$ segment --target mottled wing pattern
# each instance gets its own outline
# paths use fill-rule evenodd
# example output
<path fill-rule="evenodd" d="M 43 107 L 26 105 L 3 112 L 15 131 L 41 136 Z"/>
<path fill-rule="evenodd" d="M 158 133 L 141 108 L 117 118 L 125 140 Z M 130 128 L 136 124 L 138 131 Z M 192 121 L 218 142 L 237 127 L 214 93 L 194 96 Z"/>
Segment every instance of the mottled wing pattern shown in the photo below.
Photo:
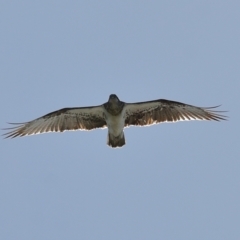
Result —
<path fill-rule="evenodd" d="M 169 100 L 159 99 L 154 101 L 134 103 L 126 103 L 125 108 L 125 127 L 133 125 L 138 126 L 143 126 L 150 125 L 163 122 L 171 122 L 193 120 L 216 120 L 214 121 L 226 120 L 226 116 L 220 114 L 224 111 L 217 111 L 212 109 L 219 107 L 218 106 L 209 108 L 203 108 Z"/>
<path fill-rule="evenodd" d="M 5 133 L 6 138 L 12 138 L 20 136 L 30 135 L 49 132 L 62 132 L 68 130 L 91 130 L 97 128 L 106 128 L 106 123 L 104 117 L 104 110 L 103 106 L 98 106 L 94 107 L 72 108 L 65 108 L 55 111 L 36 119 L 29 122 L 21 123 L 10 123 L 16 125 L 15 127 L 3 129 L 5 130 L 9 130 L 9 132 Z"/>

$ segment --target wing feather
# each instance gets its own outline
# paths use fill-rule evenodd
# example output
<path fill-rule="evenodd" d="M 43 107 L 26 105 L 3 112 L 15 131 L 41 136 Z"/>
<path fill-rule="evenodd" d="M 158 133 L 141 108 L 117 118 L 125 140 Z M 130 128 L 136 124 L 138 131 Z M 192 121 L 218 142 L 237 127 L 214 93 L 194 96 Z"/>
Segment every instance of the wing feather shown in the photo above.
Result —
<path fill-rule="evenodd" d="M 64 108 L 47 114 L 41 117 L 31 121 L 22 123 L 9 123 L 17 126 L 9 128 L 3 130 L 11 130 L 4 134 L 6 138 L 14 138 L 20 136 L 30 135 L 49 132 L 62 132 L 68 130 L 90 130 L 98 128 L 106 128 L 106 122 L 104 116 L 104 109 L 102 105 L 93 107 L 73 108 Z"/>
<path fill-rule="evenodd" d="M 125 112 L 125 127 L 133 125 L 138 126 L 144 126 L 151 125 L 156 123 L 167 122 L 185 121 L 192 120 L 213 120 L 215 121 L 226 120 L 227 117 L 221 114 L 221 113 L 225 111 L 219 111 L 213 110 L 219 106 L 207 108 L 198 107 L 182 103 L 163 99 L 151 101 L 146 102 L 132 103 L 126 103 L 124 108 Z"/>

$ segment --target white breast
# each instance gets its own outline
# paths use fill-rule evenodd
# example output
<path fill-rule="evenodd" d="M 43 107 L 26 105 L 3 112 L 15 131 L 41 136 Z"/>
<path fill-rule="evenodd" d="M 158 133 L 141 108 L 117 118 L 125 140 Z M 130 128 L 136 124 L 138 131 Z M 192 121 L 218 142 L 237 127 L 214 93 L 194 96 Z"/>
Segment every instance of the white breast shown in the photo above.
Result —
<path fill-rule="evenodd" d="M 123 111 L 120 115 L 116 116 L 114 116 L 110 115 L 107 111 L 105 112 L 106 122 L 110 133 L 115 136 L 119 136 L 122 132 L 125 124 L 125 120 L 123 115 Z"/>

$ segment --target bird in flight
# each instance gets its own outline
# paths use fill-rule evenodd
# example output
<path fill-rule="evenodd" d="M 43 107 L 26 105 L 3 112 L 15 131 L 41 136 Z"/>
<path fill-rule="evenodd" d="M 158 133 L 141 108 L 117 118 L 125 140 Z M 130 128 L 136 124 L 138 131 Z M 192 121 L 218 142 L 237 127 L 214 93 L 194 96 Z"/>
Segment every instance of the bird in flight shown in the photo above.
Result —
<path fill-rule="evenodd" d="M 125 127 L 136 126 L 146 126 L 166 122 L 172 122 L 192 120 L 216 120 L 214 121 L 226 120 L 226 116 L 220 114 L 224 111 L 219 111 L 213 110 L 219 106 L 207 108 L 198 107 L 179 102 L 169 100 L 161 99 L 151 101 L 131 103 L 127 103 L 119 100 L 119 99 L 115 94 L 111 94 L 108 101 L 102 105 L 86 107 L 64 108 L 47 114 L 32 121 L 21 123 L 11 123 L 17 125 L 10 128 L 4 128 L 10 132 L 5 133 L 6 138 L 12 138 L 49 132 L 61 132 L 69 130 L 91 130 L 99 128 L 108 128 L 107 144 L 111 147 L 115 148 L 125 146 L 125 139 L 123 130 Z"/>

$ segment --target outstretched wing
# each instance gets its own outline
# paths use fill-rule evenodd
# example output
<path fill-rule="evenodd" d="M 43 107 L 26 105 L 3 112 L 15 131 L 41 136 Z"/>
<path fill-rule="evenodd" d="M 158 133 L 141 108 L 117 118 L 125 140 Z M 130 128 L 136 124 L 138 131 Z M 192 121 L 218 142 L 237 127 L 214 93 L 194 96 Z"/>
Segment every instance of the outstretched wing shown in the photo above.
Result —
<path fill-rule="evenodd" d="M 224 111 L 219 111 L 211 110 L 219 106 L 208 108 L 203 108 L 168 100 L 160 99 L 158 100 L 150 101 L 146 102 L 132 103 L 126 103 L 125 108 L 125 127 L 132 125 L 139 126 L 143 126 L 150 125 L 163 122 L 171 122 L 191 120 L 216 120 L 214 121 L 226 120 L 226 116 L 220 114 Z"/>
<path fill-rule="evenodd" d="M 72 108 L 66 108 L 55 111 L 36 119 L 29 122 L 21 123 L 10 123 L 16 125 L 15 127 L 3 129 L 6 130 L 10 130 L 6 134 L 5 132 L 6 138 L 14 138 L 20 136 L 30 135 L 49 132 L 62 132 L 68 130 L 91 130 L 97 128 L 105 128 L 106 124 L 104 116 L 104 109 L 102 105 L 94 107 Z"/>

